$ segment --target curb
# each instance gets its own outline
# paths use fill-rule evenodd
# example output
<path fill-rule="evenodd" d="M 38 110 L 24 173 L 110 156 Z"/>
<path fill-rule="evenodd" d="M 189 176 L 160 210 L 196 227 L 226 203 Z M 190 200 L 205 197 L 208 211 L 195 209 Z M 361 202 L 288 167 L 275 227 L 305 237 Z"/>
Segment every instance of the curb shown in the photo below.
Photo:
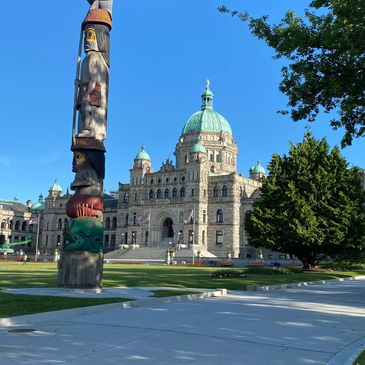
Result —
<path fill-rule="evenodd" d="M 41 321 L 49 321 L 58 318 L 66 319 L 75 315 L 85 315 L 98 312 L 101 310 L 116 309 L 118 308 L 123 309 L 127 309 L 154 305 L 165 304 L 182 301 L 205 299 L 212 297 L 218 297 L 227 295 L 227 289 L 219 289 L 219 290 L 194 294 L 188 294 L 179 296 L 160 298 L 155 298 L 130 301 L 86 307 L 68 309 L 64 310 L 40 313 L 14 317 L 4 318 L 0 318 L 0 327 L 22 326 Z"/>
<path fill-rule="evenodd" d="M 353 364 L 356 359 L 365 348 L 365 337 L 362 337 L 344 348 L 334 355 L 334 357 L 325 364 L 327 365 L 353 365 Z"/>
<path fill-rule="evenodd" d="M 257 291 L 261 292 L 274 290 L 281 289 L 291 288 L 302 287 L 313 285 L 318 285 L 325 284 L 338 281 L 341 282 L 345 281 L 358 280 L 365 279 L 365 276 L 360 275 L 362 276 L 358 276 L 343 278 L 338 278 L 325 280 L 321 280 L 308 282 L 303 282 L 295 283 L 283 284 L 267 286 L 247 285 L 247 291 Z"/>

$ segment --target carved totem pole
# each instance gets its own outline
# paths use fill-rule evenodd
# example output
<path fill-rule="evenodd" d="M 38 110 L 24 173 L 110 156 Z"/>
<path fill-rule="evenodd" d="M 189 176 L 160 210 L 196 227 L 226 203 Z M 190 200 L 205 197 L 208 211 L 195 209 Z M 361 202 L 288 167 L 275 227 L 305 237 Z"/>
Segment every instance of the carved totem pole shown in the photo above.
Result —
<path fill-rule="evenodd" d="M 67 214 L 71 219 L 63 234 L 66 239 L 59 264 L 58 281 L 59 286 L 79 288 L 101 288 L 102 284 L 103 264 L 103 238 L 104 234 L 103 219 L 103 182 L 105 175 L 105 149 L 104 142 L 106 135 L 109 82 L 110 52 L 110 33 L 112 26 L 112 6 L 113 0 L 87 0 L 91 6 L 85 19 L 82 24 L 77 72 L 75 83 L 75 98 L 73 128 L 72 134 L 73 170 L 75 178 L 71 185 L 71 189 L 75 192 L 67 204 Z M 80 67 L 82 40 L 84 45 L 85 56 Z"/>

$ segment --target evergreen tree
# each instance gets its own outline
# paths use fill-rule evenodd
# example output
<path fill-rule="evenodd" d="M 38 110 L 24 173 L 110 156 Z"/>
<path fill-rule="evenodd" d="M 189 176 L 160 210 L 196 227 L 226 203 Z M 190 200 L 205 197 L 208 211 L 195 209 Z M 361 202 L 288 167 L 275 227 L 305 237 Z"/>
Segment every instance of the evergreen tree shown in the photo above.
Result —
<path fill-rule="evenodd" d="M 268 24 L 268 17 L 253 18 L 247 13 L 229 9 L 222 5 L 219 10 L 239 17 L 248 24 L 253 35 L 265 41 L 276 53 L 275 58 L 286 58 L 289 62 L 289 66 L 281 68 L 283 77 L 279 89 L 288 96 L 291 110 L 291 116 L 294 121 L 304 120 L 315 121 L 318 114 L 322 111 L 336 115 L 331 124 L 334 129 L 344 127 L 345 133 L 342 140 L 342 146 L 351 145 L 353 138 L 365 135 L 365 7 L 365 0 L 312 0 L 309 5 L 310 10 L 306 10 L 304 18 L 299 17 L 292 11 L 288 11 L 281 23 L 274 25 Z"/>
<path fill-rule="evenodd" d="M 291 144 L 289 154 L 282 157 L 275 153 L 269 165 L 270 174 L 263 182 L 260 199 L 255 202 L 252 211 L 247 214 L 245 223 L 248 236 L 249 244 L 258 247 L 265 247 L 277 251 L 294 255 L 302 262 L 305 269 L 316 265 L 318 261 L 329 255 L 338 255 L 348 250 L 361 250 L 365 245 L 365 194 L 362 190 L 357 168 L 348 168 L 346 160 L 341 156 L 337 146 L 331 150 L 325 139 L 318 140 L 308 131 L 305 135 L 303 141 L 296 145 Z"/>

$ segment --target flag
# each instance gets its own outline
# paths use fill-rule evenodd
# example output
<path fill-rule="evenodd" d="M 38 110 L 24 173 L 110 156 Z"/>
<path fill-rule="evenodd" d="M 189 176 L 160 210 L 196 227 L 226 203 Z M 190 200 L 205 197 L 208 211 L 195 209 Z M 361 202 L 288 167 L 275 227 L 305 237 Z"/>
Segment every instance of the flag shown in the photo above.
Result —
<path fill-rule="evenodd" d="M 184 222 L 184 224 L 187 224 L 192 223 L 193 218 L 194 214 L 194 209 L 190 209 L 192 210 L 187 211 L 185 215 Z"/>
<path fill-rule="evenodd" d="M 31 217 L 29 221 L 29 225 L 34 224 L 38 224 L 38 218 L 36 217 Z"/>
<path fill-rule="evenodd" d="M 141 215 L 138 219 L 138 224 L 141 225 L 148 224 L 150 221 L 151 212 L 149 211 Z"/>

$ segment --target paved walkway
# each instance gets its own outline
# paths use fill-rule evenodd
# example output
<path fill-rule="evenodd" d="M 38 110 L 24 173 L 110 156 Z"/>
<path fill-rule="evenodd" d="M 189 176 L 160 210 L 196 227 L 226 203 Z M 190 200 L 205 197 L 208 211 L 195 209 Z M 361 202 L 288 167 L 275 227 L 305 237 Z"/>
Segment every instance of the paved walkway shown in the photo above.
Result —
<path fill-rule="evenodd" d="M 305 288 L 275 290 L 267 293 L 233 292 L 224 297 L 192 301 L 179 301 L 167 304 L 159 303 L 134 308 L 122 309 L 119 303 L 93 309 L 80 309 L 16 318 L 0 328 L 0 365 L 41 364 L 99 365 L 118 364 L 158 364 L 235 365 L 275 365 L 318 364 L 345 365 L 348 358 L 361 347 L 365 345 L 365 279 L 310 286 Z"/>

